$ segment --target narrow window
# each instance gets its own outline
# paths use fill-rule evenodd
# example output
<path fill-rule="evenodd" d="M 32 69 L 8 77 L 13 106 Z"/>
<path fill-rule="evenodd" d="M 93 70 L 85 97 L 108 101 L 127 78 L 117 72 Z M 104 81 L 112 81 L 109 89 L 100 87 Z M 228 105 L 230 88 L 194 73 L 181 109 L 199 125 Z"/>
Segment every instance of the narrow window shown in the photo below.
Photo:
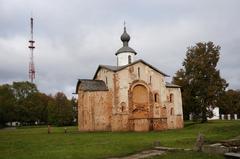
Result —
<path fill-rule="evenodd" d="M 126 103 L 125 102 L 121 102 L 121 110 L 123 113 L 126 109 Z"/>
<path fill-rule="evenodd" d="M 154 96 L 154 101 L 155 103 L 159 102 L 159 97 L 158 93 L 155 93 Z"/>
<path fill-rule="evenodd" d="M 140 78 L 140 68 L 138 66 L 138 78 Z"/>
<path fill-rule="evenodd" d="M 170 115 L 174 115 L 174 110 L 175 109 L 171 108 L 170 113 Z"/>
<path fill-rule="evenodd" d="M 170 100 L 169 98 L 170 103 L 173 103 L 174 101 L 174 96 L 171 92 L 170 96 Z"/>
<path fill-rule="evenodd" d="M 121 108 L 122 113 L 123 112 L 125 108 L 124 107 L 123 105 Z"/>
<path fill-rule="evenodd" d="M 151 85 L 152 81 L 152 76 L 151 75 L 149 80 Z"/>
<path fill-rule="evenodd" d="M 105 77 L 105 81 L 106 85 L 108 85 L 108 81 L 107 77 Z"/>
<path fill-rule="evenodd" d="M 132 62 L 131 55 L 128 55 L 128 64 L 131 64 Z"/>

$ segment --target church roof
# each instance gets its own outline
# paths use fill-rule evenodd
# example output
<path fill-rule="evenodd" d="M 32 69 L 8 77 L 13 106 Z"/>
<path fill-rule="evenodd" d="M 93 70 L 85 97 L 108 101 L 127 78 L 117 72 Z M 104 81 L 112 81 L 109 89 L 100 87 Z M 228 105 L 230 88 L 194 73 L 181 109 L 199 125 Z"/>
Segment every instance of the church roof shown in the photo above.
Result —
<path fill-rule="evenodd" d="M 137 54 L 135 50 L 134 51 L 131 47 L 127 46 L 124 46 L 120 48 L 115 54 L 116 55 L 120 54 L 118 53 L 130 52 L 135 54 L 136 55 Z"/>
<path fill-rule="evenodd" d="M 99 65 L 99 67 L 104 68 L 110 71 L 116 72 L 117 71 L 124 66 L 119 66 L 105 65 Z"/>
<path fill-rule="evenodd" d="M 100 80 L 96 80 L 84 79 L 79 79 L 76 87 L 76 92 L 74 93 L 78 93 L 78 89 L 82 90 L 83 91 L 108 91 L 108 89 L 104 81 Z"/>
<path fill-rule="evenodd" d="M 166 83 L 166 87 L 171 88 L 181 88 L 181 86 L 177 85 L 167 82 Z"/>
<path fill-rule="evenodd" d="M 122 66 L 118 66 L 104 65 L 99 65 L 99 66 L 95 74 L 93 79 L 95 79 L 99 70 L 102 68 L 104 68 L 108 70 L 113 72 L 117 72 L 126 68 L 140 62 L 148 66 L 157 72 L 165 76 L 169 77 L 170 76 L 166 74 L 156 68 L 148 63 L 141 59 L 137 60 L 130 64 Z"/>

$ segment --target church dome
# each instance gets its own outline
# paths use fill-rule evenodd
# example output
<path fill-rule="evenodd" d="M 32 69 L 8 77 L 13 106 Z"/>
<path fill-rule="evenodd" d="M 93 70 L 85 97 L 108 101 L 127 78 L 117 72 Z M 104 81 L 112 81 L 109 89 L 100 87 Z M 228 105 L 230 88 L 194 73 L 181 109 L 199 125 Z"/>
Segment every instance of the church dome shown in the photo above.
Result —
<path fill-rule="evenodd" d="M 128 33 L 126 31 L 126 27 L 124 27 L 124 31 L 122 35 L 121 34 L 121 38 L 120 38 L 123 43 L 125 42 L 129 42 L 130 41 L 130 37 Z"/>
<path fill-rule="evenodd" d="M 124 31 L 120 38 L 123 43 L 123 47 L 122 47 L 117 51 L 115 55 L 118 55 L 119 53 L 130 52 L 135 54 L 136 55 L 137 54 L 135 50 L 128 46 L 128 42 L 130 41 L 130 35 L 127 33 L 126 28 L 124 25 Z"/>

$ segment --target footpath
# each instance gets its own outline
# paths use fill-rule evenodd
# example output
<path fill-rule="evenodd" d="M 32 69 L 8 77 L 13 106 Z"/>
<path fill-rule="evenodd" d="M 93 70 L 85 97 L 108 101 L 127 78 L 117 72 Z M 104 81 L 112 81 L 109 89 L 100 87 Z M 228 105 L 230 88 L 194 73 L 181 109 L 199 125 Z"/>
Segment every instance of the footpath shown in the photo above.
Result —
<path fill-rule="evenodd" d="M 141 152 L 127 156 L 123 157 L 118 157 L 108 158 L 111 159 L 142 159 L 151 157 L 165 154 L 166 152 L 181 151 L 191 151 L 191 149 L 186 149 L 176 148 L 162 147 L 158 146 L 160 147 L 154 147 L 153 149 L 149 150 L 145 150 Z"/>

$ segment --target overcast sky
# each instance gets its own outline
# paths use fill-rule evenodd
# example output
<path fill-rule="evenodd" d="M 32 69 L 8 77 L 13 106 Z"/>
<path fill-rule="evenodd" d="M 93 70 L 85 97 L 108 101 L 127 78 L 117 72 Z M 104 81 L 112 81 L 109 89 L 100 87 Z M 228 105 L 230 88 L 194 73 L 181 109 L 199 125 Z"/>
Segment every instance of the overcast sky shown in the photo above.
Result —
<path fill-rule="evenodd" d="M 116 65 L 116 58 L 115 53 L 122 45 L 120 38 L 123 31 L 123 22 L 126 21 L 127 31 L 131 35 L 130 46 L 138 53 L 136 59 L 142 59 L 156 67 L 171 76 L 167 81 L 170 81 L 175 72 L 182 67 L 182 63 L 185 57 L 187 47 L 195 45 L 195 43 L 212 41 L 217 45 L 221 45 L 220 60 L 218 66 L 221 72 L 221 76 L 226 79 L 229 84 L 229 88 L 240 90 L 240 0 L 203 0 L 199 1 L 193 0 L 113 0 L 24 0 L 0 0 L 0 84 L 11 83 L 14 81 L 24 81 L 28 80 L 28 70 L 29 56 L 28 41 L 30 38 L 30 18 L 32 13 L 34 20 L 34 37 L 36 49 L 34 51 L 34 59 L 36 70 L 36 83 L 40 91 L 50 94 L 54 94 L 58 91 L 62 91 L 70 97 L 75 90 L 77 79 L 82 78 L 92 78 L 99 64 Z"/>

